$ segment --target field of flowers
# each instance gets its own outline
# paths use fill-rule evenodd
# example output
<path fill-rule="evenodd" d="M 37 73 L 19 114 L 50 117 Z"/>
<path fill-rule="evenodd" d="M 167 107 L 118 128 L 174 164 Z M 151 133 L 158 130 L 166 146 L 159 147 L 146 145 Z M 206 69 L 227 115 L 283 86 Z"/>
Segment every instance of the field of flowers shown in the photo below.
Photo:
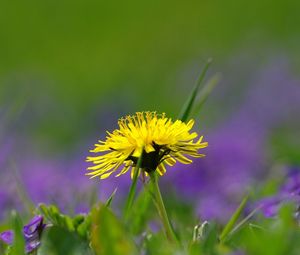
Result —
<path fill-rule="evenodd" d="M 33 1 L 16 3 L 4 2 L 0 4 L 0 37 L 0 153 L 0 255 L 135 255 L 180 255 L 300 255 L 300 250 L 300 29 L 299 3 L 289 0 L 284 4 L 279 1 L 242 3 L 237 1 L 192 1 L 188 4 L 174 1 L 144 3 L 137 1 L 114 3 L 89 0 L 84 3 L 79 1 L 54 3 Z"/>

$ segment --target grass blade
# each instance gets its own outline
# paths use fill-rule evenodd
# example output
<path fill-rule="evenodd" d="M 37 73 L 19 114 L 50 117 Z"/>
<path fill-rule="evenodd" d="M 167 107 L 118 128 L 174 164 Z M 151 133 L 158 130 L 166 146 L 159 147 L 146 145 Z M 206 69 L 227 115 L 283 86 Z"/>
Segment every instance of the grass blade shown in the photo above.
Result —
<path fill-rule="evenodd" d="M 229 236 L 233 234 L 237 231 L 250 219 L 251 219 L 254 214 L 260 209 L 261 209 L 261 206 L 257 207 L 252 211 L 242 220 L 230 231 Z"/>
<path fill-rule="evenodd" d="M 216 86 L 219 82 L 221 78 L 221 75 L 219 74 L 215 74 L 203 87 L 199 93 L 199 99 L 194 111 L 193 110 L 193 115 L 197 115 L 199 113 L 207 99 Z"/>
<path fill-rule="evenodd" d="M 110 205 L 117 191 L 117 189 L 116 187 L 108 199 L 105 204 L 106 207 L 110 207 Z"/>
<path fill-rule="evenodd" d="M 239 217 L 245 207 L 249 197 L 248 195 L 244 197 L 244 198 L 241 202 L 239 206 L 233 214 L 232 216 L 224 228 L 220 236 L 220 242 L 224 242 L 226 238 L 233 228 Z"/>
<path fill-rule="evenodd" d="M 200 86 L 201 85 L 203 81 L 207 71 L 212 61 L 212 59 L 208 59 L 201 73 L 191 94 L 188 99 L 183 106 L 178 116 L 178 119 L 182 120 L 183 122 L 187 121 L 188 118 L 191 112 L 194 102 L 199 90 Z"/>

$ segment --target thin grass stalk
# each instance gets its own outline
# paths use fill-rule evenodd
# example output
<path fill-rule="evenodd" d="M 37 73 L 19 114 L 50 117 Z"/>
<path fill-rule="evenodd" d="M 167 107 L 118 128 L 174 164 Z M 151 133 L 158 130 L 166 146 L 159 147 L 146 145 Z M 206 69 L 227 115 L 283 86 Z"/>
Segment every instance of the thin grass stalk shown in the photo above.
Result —
<path fill-rule="evenodd" d="M 186 122 L 188 118 L 191 113 L 196 97 L 197 96 L 201 85 L 204 79 L 208 69 L 212 61 L 212 59 L 208 59 L 200 75 L 197 80 L 193 90 L 192 92 L 183 106 L 177 118 L 184 122 Z"/>

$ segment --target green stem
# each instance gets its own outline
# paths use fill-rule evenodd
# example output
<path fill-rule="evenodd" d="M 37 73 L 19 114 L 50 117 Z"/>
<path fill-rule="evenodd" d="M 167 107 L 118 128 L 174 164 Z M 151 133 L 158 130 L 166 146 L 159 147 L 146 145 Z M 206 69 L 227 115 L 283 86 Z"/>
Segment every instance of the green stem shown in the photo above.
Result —
<path fill-rule="evenodd" d="M 142 154 L 139 158 L 135 167 L 134 174 L 132 181 L 132 183 L 130 187 L 130 189 L 125 206 L 124 217 L 126 222 L 128 220 L 133 203 L 136 191 L 137 182 L 140 170 L 140 167 L 142 162 L 143 152 Z"/>
<path fill-rule="evenodd" d="M 125 207 L 125 221 L 127 221 L 129 217 L 130 211 L 132 208 L 133 203 L 135 195 L 137 183 L 137 179 L 139 174 L 140 169 L 136 167 L 133 178 L 132 183 L 130 187 L 129 195 L 128 195 Z"/>
<path fill-rule="evenodd" d="M 163 224 L 167 238 L 172 242 L 178 242 L 177 238 L 174 232 L 168 217 L 164 204 L 159 187 L 158 182 L 157 176 L 155 171 L 149 173 L 151 181 L 153 185 L 153 190 L 156 201 L 156 205 Z"/>

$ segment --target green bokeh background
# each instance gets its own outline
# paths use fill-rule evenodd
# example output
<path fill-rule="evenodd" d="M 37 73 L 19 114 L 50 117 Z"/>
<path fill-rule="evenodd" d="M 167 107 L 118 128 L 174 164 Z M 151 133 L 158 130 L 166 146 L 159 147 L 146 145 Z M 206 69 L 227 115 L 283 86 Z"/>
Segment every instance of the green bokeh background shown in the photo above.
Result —
<path fill-rule="evenodd" d="M 0 162 L 2 153 L 11 141 L 14 147 L 5 156 L 19 165 L 19 159 L 30 158 L 33 162 L 44 154 L 53 161 L 61 159 L 73 159 L 80 169 L 88 150 L 99 137 L 103 138 L 105 129 L 111 130 L 116 124 L 116 120 L 125 114 L 146 110 L 155 110 L 175 117 L 192 89 L 193 84 L 208 58 L 214 58 L 207 77 L 220 72 L 223 78 L 196 119 L 202 134 L 209 134 L 210 128 L 226 121 L 226 115 L 234 113 L 244 98 L 243 91 L 255 81 L 255 75 L 266 68 L 272 61 L 282 57 L 289 62 L 287 76 L 300 77 L 300 0 L 263 0 L 241 1 L 236 0 L 148 1 L 106 1 L 88 0 L 84 1 L 48 0 L 2 0 L 0 4 Z M 277 129 L 268 138 L 266 158 L 273 156 L 275 162 L 282 160 L 286 165 L 300 163 L 299 144 L 299 119 L 292 116 L 292 120 Z M 268 243 L 271 248 L 282 246 L 282 237 L 289 231 L 282 225 L 276 225 L 277 229 L 267 236 L 263 234 L 258 244 L 247 236 L 241 234 L 237 239 L 247 238 L 263 251 Z M 183 204 L 171 198 L 166 200 L 178 215 L 180 225 L 187 226 L 183 219 L 192 220 Z M 150 249 L 156 250 L 160 242 L 155 240 L 149 244 Z M 10 166 L 1 168 L 3 174 L 12 171 Z M 23 170 L 27 176 L 33 174 L 30 167 Z M 73 242 L 73 236 L 68 236 L 63 242 Z M 3 178 L 3 189 L 11 184 Z M 74 169 L 57 169 L 69 173 Z M 50 172 L 41 160 L 40 166 Z M 1 231 L 7 228 L 1 225 Z M 42 181 L 35 186 L 43 185 Z"/>
<path fill-rule="evenodd" d="M 42 140 L 45 138 L 50 143 L 69 146 L 86 134 L 101 128 L 105 129 L 116 120 L 105 120 L 112 111 L 119 115 L 140 110 L 156 110 L 175 115 L 188 94 L 200 70 L 208 57 L 212 57 L 214 62 L 211 72 L 222 72 L 226 78 L 226 65 L 242 55 L 246 56 L 240 69 L 246 69 L 252 66 L 262 67 L 270 56 L 280 54 L 288 55 L 295 73 L 299 67 L 300 45 L 300 2 L 295 0 L 281 1 L 223 1 L 219 0 L 209 1 L 98 1 L 94 0 L 80 1 L 1 1 L 0 8 L 0 74 L 1 102 L 5 105 L 25 105 L 19 130 L 27 130 L 25 134 Z M 212 109 L 208 107 L 205 115 L 210 115 Z M 238 69 L 237 75 L 242 72 Z"/>

